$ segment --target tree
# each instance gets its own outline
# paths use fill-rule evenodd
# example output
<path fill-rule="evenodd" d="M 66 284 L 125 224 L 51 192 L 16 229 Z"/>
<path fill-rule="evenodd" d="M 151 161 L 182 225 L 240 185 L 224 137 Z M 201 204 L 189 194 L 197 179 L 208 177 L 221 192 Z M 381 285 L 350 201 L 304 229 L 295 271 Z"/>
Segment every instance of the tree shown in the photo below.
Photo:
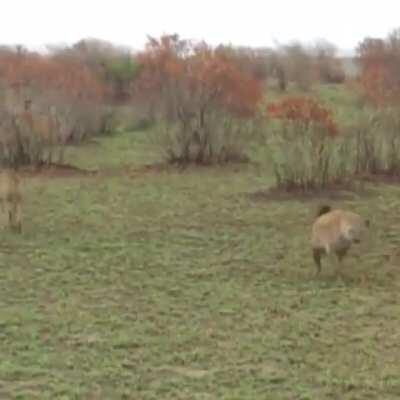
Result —
<path fill-rule="evenodd" d="M 357 60 L 361 68 L 360 84 L 364 94 L 373 104 L 381 106 L 398 103 L 400 99 L 400 76 L 398 72 L 400 69 L 400 30 L 394 30 L 386 39 L 374 38 L 365 38 L 359 45 L 357 49 Z"/>
<path fill-rule="evenodd" d="M 337 57 L 337 48 L 331 43 L 325 40 L 318 40 L 313 49 L 314 56 L 315 60 L 315 67 L 320 81 L 324 83 L 341 83 L 345 80 L 345 75 L 340 61 Z"/>
<path fill-rule="evenodd" d="M 102 97 L 105 93 L 105 89 L 101 82 L 96 78 L 86 66 L 79 63 L 75 60 L 61 60 L 55 59 L 50 56 L 43 56 L 35 53 L 12 51 L 10 52 L 3 52 L 0 56 L 0 79 L 8 85 L 14 88 L 18 91 L 23 89 L 55 91 L 62 93 L 66 96 L 71 96 L 77 99 L 95 100 Z"/>
<path fill-rule="evenodd" d="M 302 90 L 306 91 L 310 89 L 314 81 L 317 80 L 314 61 L 312 56 L 302 44 L 298 42 L 293 42 L 283 47 L 281 59 L 283 60 L 283 67 L 288 78 L 288 80 L 293 82 Z"/>
<path fill-rule="evenodd" d="M 224 54 L 233 61 L 238 68 L 244 73 L 252 77 L 256 80 L 262 82 L 266 81 L 268 76 L 267 65 L 267 58 L 265 52 L 261 49 L 256 49 L 244 47 L 237 47 L 221 45 L 215 49 L 216 53 Z"/>
<path fill-rule="evenodd" d="M 74 46 L 63 48 L 51 48 L 53 57 L 66 62 L 73 61 L 85 66 L 100 80 L 107 89 L 107 96 L 110 101 L 119 103 L 126 102 L 131 98 L 131 86 L 138 73 L 138 65 L 133 55 L 129 49 L 121 46 L 116 46 L 106 41 L 95 39 L 83 39 L 73 45 Z"/>

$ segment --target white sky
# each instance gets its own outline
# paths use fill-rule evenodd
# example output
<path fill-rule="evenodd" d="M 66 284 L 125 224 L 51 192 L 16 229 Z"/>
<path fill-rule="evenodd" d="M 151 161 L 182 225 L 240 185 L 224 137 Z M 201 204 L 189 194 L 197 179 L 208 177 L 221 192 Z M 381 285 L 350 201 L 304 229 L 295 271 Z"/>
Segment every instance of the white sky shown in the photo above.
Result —
<path fill-rule="evenodd" d="M 178 33 L 182 38 L 204 39 L 211 44 L 228 43 L 253 46 L 272 46 L 275 40 L 282 44 L 294 39 L 309 42 L 322 37 L 334 43 L 343 50 L 352 50 L 365 36 L 384 37 L 393 29 L 400 26 L 400 0 L 394 0 L 245 0 L 92 0 L 3 0 L 1 5 L 0 44 L 23 44 L 29 47 L 40 48 L 46 44 L 70 44 L 87 37 L 102 39 L 139 49 L 146 42 L 146 35 L 158 36 L 163 33 Z"/>

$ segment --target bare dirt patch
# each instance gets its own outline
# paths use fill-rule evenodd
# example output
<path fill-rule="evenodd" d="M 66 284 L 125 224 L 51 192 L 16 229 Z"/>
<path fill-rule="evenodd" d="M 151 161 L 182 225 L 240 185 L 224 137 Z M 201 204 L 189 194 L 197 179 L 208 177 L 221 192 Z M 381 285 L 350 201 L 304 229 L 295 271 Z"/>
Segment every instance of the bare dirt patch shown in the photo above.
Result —
<path fill-rule="evenodd" d="M 368 188 L 361 182 L 348 182 L 350 183 L 336 184 L 324 189 L 305 191 L 301 189 L 283 190 L 284 189 L 272 188 L 248 194 L 251 199 L 255 201 L 285 201 L 292 200 L 309 201 L 318 199 L 319 200 L 351 200 L 355 198 L 369 196 L 373 195 L 373 191 Z"/>
<path fill-rule="evenodd" d="M 135 166 L 127 165 L 118 167 L 114 167 L 102 169 L 98 171 L 99 175 L 108 177 L 117 176 L 121 176 L 125 175 L 131 177 L 129 178 L 134 178 L 140 176 L 148 174 L 158 174 L 164 172 L 172 171 L 176 171 L 176 169 L 166 164 L 158 163 L 160 164 L 149 164 L 141 166 Z"/>
<path fill-rule="evenodd" d="M 400 175 L 390 172 L 377 172 L 379 173 L 371 174 L 364 174 L 357 177 L 359 179 L 366 182 L 376 183 L 391 184 L 400 184 Z"/>
<path fill-rule="evenodd" d="M 87 138 L 78 142 L 74 141 L 69 141 L 67 144 L 67 146 L 72 147 L 76 147 L 76 148 L 84 146 L 96 146 L 100 145 L 100 141 L 94 138 Z"/>
<path fill-rule="evenodd" d="M 106 168 L 95 170 L 84 169 L 68 164 L 51 164 L 38 167 L 24 167 L 19 170 L 24 177 L 37 177 L 37 176 L 49 178 L 81 177 L 100 176 L 106 176 L 106 177 L 127 175 L 131 177 L 139 176 L 144 174 L 159 173 L 172 169 L 171 167 L 165 164 L 151 164 L 140 167 L 135 167 L 127 166 L 112 168 Z"/>
<path fill-rule="evenodd" d="M 128 168 L 128 172 L 133 174 L 154 173 L 158 173 L 167 171 L 176 170 L 176 168 L 174 168 L 167 164 L 163 163 L 157 163 L 155 164 L 148 164 L 141 167 L 135 168 Z"/>
<path fill-rule="evenodd" d="M 65 164 L 57 164 L 56 163 L 52 164 L 38 167 L 25 167 L 20 169 L 21 173 L 24 177 L 33 177 L 40 176 L 52 178 L 65 177 L 88 176 L 93 176 L 98 174 L 98 170 L 88 170 L 79 168 L 71 165 Z"/>
<path fill-rule="evenodd" d="M 156 163 L 137 166 L 133 166 L 129 164 L 113 167 L 108 167 L 92 170 L 84 169 L 69 164 L 51 163 L 53 164 L 36 167 L 29 166 L 20 168 L 21 174 L 27 178 L 35 177 L 54 178 L 77 177 L 109 177 L 128 176 L 134 178 L 150 174 L 173 173 L 189 173 L 195 170 L 208 170 L 206 169 L 214 170 L 215 165 L 195 165 L 179 166 L 175 164 L 163 163 Z M 237 173 L 243 171 L 237 164 L 230 163 L 219 166 L 220 171 L 228 170 Z"/>

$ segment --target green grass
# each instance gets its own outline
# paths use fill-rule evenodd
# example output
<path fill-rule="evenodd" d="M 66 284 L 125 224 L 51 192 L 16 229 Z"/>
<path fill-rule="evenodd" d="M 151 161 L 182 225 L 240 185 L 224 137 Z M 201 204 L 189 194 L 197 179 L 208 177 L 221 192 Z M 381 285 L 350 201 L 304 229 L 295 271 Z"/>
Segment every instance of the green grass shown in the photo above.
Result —
<path fill-rule="evenodd" d="M 400 242 L 400 187 L 375 184 L 372 195 L 332 204 L 359 211 L 371 219 L 373 231 L 365 248 L 367 255 L 359 257 L 356 247 L 348 261 L 346 285 L 339 283 L 333 277 L 333 264 L 324 259 L 323 277 L 316 279 L 309 247 L 309 226 L 319 201 L 255 201 L 249 194 L 265 189 L 271 180 L 267 171 L 244 165 L 171 171 L 138 173 L 121 167 L 128 164 L 134 167 L 157 161 L 156 154 L 141 132 L 99 140 L 98 144 L 68 149 L 67 159 L 76 165 L 100 170 L 97 176 L 37 177 L 27 180 L 23 235 L 19 236 L 4 231 L 0 248 L 0 398 L 9 399 L 269 399 L 273 400 L 314 399 L 398 399 L 400 395 L 399 344 L 400 287 L 398 250 Z"/>

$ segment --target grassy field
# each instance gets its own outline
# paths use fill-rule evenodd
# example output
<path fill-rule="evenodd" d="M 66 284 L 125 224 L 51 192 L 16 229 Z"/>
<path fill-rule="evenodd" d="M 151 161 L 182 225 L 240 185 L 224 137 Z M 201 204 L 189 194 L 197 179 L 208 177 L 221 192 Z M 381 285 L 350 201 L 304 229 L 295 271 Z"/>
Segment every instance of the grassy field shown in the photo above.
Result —
<path fill-rule="evenodd" d="M 143 168 L 145 164 L 157 162 L 157 155 L 145 139 L 145 133 L 136 132 L 69 149 L 67 154 L 69 162 L 82 168 L 99 170 L 95 175 L 67 174 L 47 174 L 26 179 L 26 199 L 22 237 L 3 231 L 0 247 L 0 399 L 185 399 L 269 399 L 273 400 L 340 399 L 398 399 L 400 395 L 400 276 L 400 186 L 381 184 L 369 185 L 366 193 L 335 200 L 332 205 L 356 210 L 371 219 L 373 229 L 370 237 L 348 260 L 347 278 L 344 284 L 333 279 L 333 263 L 325 260 L 322 277 L 316 280 L 309 245 L 309 230 L 316 208 L 324 199 L 271 200 L 253 194 L 266 189 L 272 181 L 269 172 L 260 166 L 244 165 L 215 168 L 190 168 L 184 171 Z M 368 253 L 360 257 L 362 248 Z"/>

